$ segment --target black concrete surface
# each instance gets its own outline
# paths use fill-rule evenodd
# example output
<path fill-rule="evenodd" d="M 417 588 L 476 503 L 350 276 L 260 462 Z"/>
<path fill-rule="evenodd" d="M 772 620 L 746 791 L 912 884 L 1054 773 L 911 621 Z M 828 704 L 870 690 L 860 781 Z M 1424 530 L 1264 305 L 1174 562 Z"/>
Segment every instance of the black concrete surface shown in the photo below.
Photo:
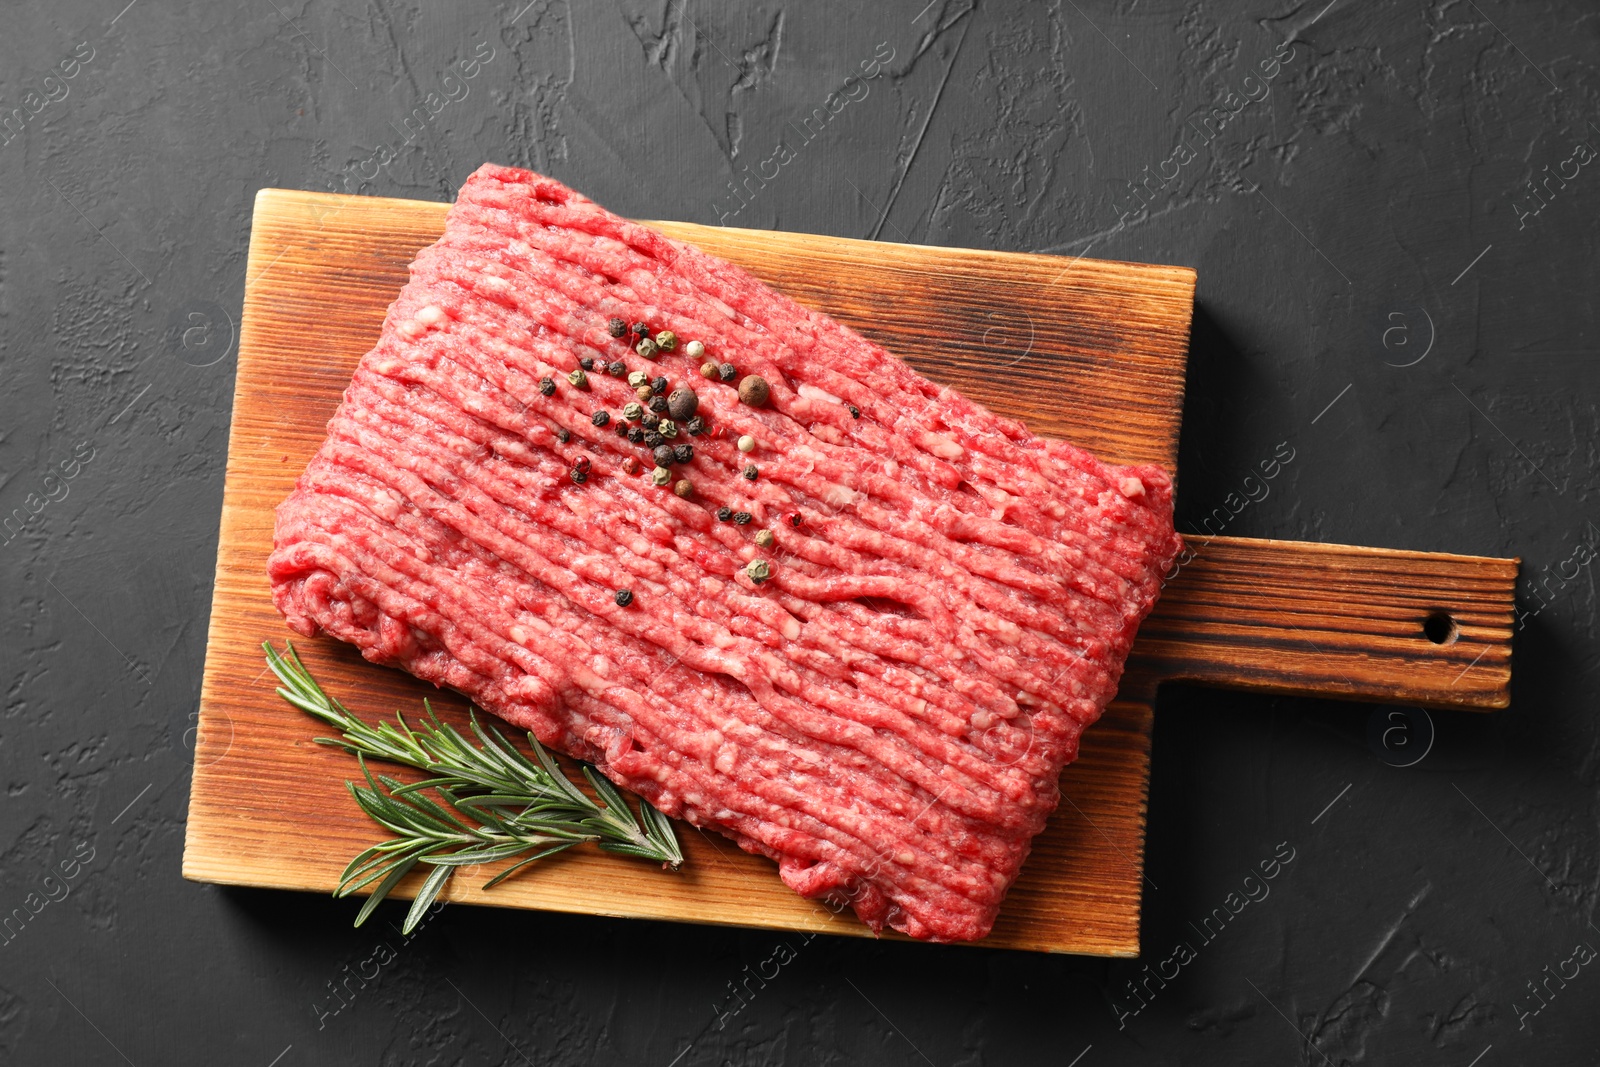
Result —
<path fill-rule="evenodd" d="M 1592 3 L 1489 0 L 902 2 L 880 5 L 664 0 L 485 2 L 70 0 L 0 10 L 0 643 L 0 916 L 0 1061 L 21 1064 L 931 1064 L 1581 1064 L 1600 1058 L 1596 684 L 1597 281 L 1600 15 Z M 766 933 L 449 907 L 404 943 L 396 905 L 358 932 L 348 901 L 189 884 L 179 874 L 252 197 L 264 185 L 443 200 L 484 159 L 543 169 L 625 214 L 906 241 L 1186 264 L 1199 269 L 1199 292 L 1181 465 L 1180 525 L 1193 533 L 1278 449 L 1293 453 L 1266 496 L 1227 516 L 1226 532 L 1523 557 L 1513 707 L 1490 716 L 1193 691 L 1165 691 L 1158 708 L 1142 959 L 1118 961 L 815 939 L 729 1015 L 730 986 L 763 969 L 785 939 Z M 377 975 L 332 1011 L 345 968 Z M 746 167 L 769 178 L 746 202 L 729 191 Z M 1202 920 L 1250 892 L 1219 933 Z M 1245 881 L 1264 862 L 1279 864 L 1270 883 Z"/>

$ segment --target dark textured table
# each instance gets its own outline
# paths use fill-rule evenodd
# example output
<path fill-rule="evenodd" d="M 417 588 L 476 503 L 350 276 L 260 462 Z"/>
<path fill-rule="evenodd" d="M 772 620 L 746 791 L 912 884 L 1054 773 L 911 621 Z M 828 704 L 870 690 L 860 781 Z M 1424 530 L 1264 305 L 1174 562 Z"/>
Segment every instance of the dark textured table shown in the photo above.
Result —
<path fill-rule="evenodd" d="M 1144 0 L 870 5 L 540 0 L 446 6 L 270 0 L 238 5 L 74 2 L 5 10 L 0 83 L 0 585 L 3 589 L 0 862 L 0 1061 L 22 1064 L 399 1064 L 1146 1063 L 1591 1063 L 1600 1055 L 1596 715 L 1596 327 L 1600 21 L 1591 4 L 1344 0 L 1246 7 Z M 1219 532 L 1523 557 L 1513 707 L 1485 716 L 1170 689 L 1157 711 L 1142 959 L 1122 962 L 822 938 L 803 944 L 765 933 L 448 907 L 408 941 L 397 934 L 398 904 L 355 931 L 352 902 L 187 884 L 179 873 L 252 197 L 264 185 L 443 200 L 484 159 L 539 168 L 631 216 L 1190 265 L 1200 271 L 1178 517 L 1191 537 Z"/>

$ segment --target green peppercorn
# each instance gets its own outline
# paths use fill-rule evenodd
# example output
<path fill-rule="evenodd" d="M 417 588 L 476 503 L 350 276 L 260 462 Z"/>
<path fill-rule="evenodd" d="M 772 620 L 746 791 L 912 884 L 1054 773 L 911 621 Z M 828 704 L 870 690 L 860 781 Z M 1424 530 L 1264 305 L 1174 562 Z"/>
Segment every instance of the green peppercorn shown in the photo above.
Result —
<path fill-rule="evenodd" d="M 753 583 L 758 584 L 768 579 L 771 573 L 770 565 L 763 559 L 754 559 L 745 568 L 746 575 Z"/>
<path fill-rule="evenodd" d="M 584 371 L 581 367 L 574 370 L 568 374 L 567 379 L 571 385 L 577 388 L 586 390 L 588 387 L 588 379 Z"/>
<path fill-rule="evenodd" d="M 592 357 L 586 356 L 580 358 L 579 362 L 582 369 L 586 371 L 590 371 L 594 369 L 594 361 Z"/>
<path fill-rule="evenodd" d="M 753 481 L 757 480 L 759 473 L 758 469 L 753 463 L 745 467 L 742 472 L 742 476 L 747 480 Z"/>
<path fill-rule="evenodd" d="M 539 390 L 542 395 L 548 397 L 553 395 L 557 389 L 555 383 L 550 377 L 542 377 L 539 382 Z"/>
<path fill-rule="evenodd" d="M 732 363 L 723 363 L 718 366 L 717 376 L 719 380 L 725 383 L 732 383 L 737 376 L 737 370 Z"/>
<path fill-rule="evenodd" d="M 705 347 L 701 341 L 697 340 L 691 340 L 685 347 L 685 355 L 692 359 L 697 359 L 704 355 Z"/>
<path fill-rule="evenodd" d="M 771 530 L 763 529 L 756 534 L 755 541 L 758 547 L 765 548 L 770 548 L 775 542 L 775 536 Z"/>
<path fill-rule="evenodd" d="M 752 520 L 752 514 L 741 511 L 734 513 L 733 518 L 734 523 L 741 526 L 749 524 Z"/>
<path fill-rule="evenodd" d="M 709 361 L 701 365 L 700 372 L 703 377 L 710 380 L 717 380 L 719 376 L 719 364 Z"/>
<path fill-rule="evenodd" d="M 558 427 L 555 431 L 555 436 L 560 443 L 565 444 L 569 442 L 571 437 L 570 431 L 563 427 Z"/>
<path fill-rule="evenodd" d="M 635 346 L 636 353 L 643 358 L 652 360 L 656 358 L 658 350 L 658 346 L 656 342 L 646 337 Z"/>
<path fill-rule="evenodd" d="M 733 509 L 724 504 L 723 506 L 717 509 L 717 517 L 724 522 L 733 522 Z"/>
<path fill-rule="evenodd" d="M 655 340 L 660 350 L 670 352 L 676 349 L 678 341 L 676 334 L 670 330 L 663 330 L 656 334 Z"/>
<path fill-rule="evenodd" d="M 693 447 L 688 444 L 681 444 L 674 447 L 674 461 L 680 464 L 685 464 L 692 461 L 694 454 Z"/>
<path fill-rule="evenodd" d="M 758 375 L 747 375 L 740 383 L 738 389 L 739 398 L 743 403 L 755 407 L 762 407 L 769 399 L 770 388 L 765 379 Z"/>
<path fill-rule="evenodd" d="M 606 366 L 607 373 L 614 378 L 622 378 L 626 372 L 626 368 L 624 363 L 620 361 L 613 361 Z"/>
<path fill-rule="evenodd" d="M 635 421 L 639 420 L 644 410 L 641 404 L 635 401 L 629 402 L 622 408 L 622 417 L 631 421 Z"/>
<path fill-rule="evenodd" d="M 613 317 L 608 320 L 607 328 L 610 335 L 614 338 L 621 338 L 627 331 L 627 325 L 624 320 L 618 317 Z"/>
<path fill-rule="evenodd" d="M 627 382 L 630 387 L 637 388 L 648 384 L 648 377 L 643 371 L 634 371 L 628 374 Z"/>
<path fill-rule="evenodd" d="M 657 431 L 664 438 L 669 440 L 677 437 L 678 433 L 678 427 L 672 420 L 663 418 L 659 420 L 657 427 Z"/>
<path fill-rule="evenodd" d="M 616 590 L 614 597 L 614 601 L 618 607 L 627 607 L 633 602 L 633 595 L 631 590 L 626 589 Z M 613 322 L 620 322 L 620 320 L 613 320 Z"/>
<path fill-rule="evenodd" d="M 742 435 L 737 441 L 736 446 L 741 453 L 749 453 L 753 451 L 756 445 L 755 439 L 749 435 Z"/>
<path fill-rule="evenodd" d="M 652 470 L 651 477 L 652 483 L 657 486 L 667 486 L 672 480 L 671 472 L 667 468 L 658 466 Z"/>
<path fill-rule="evenodd" d="M 605 427 L 610 421 L 610 416 L 608 412 L 601 410 L 593 413 L 591 420 L 592 424 L 597 427 Z"/>
<path fill-rule="evenodd" d="M 681 479 L 674 485 L 674 492 L 681 498 L 687 498 L 693 495 L 694 489 L 692 482 L 687 479 Z"/>

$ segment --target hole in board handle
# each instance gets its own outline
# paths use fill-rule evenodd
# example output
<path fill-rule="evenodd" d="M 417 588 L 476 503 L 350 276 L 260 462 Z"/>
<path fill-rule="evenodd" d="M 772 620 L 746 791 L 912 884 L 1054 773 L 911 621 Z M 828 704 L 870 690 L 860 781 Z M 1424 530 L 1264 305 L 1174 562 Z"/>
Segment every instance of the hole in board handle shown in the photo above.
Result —
<path fill-rule="evenodd" d="M 1460 635 L 1459 623 L 1446 611 L 1436 611 L 1431 613 L 1423 620 L 1422 629 L 1428 640 L 1437 645 L 1452 645 Z"/>

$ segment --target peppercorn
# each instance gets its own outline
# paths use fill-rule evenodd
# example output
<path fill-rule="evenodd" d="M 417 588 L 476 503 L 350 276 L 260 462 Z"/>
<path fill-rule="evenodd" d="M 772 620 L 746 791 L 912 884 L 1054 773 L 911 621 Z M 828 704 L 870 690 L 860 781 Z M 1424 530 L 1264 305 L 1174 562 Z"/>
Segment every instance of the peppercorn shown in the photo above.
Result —
<path fill-rule="evenodd" d="M 737 371 L 733 364 L 729 363 L 723 363 L 718 366 L 717 373 L 719 380 L 725 383 L 731 383 L 737 376 Z"/>
<path fill-rule="evenodd" d="M 754 450 L 756 443 L 753 437 L 749 435 L 742 435 L 737 442 L 737 447 L 740 452 L 745 453 L 749 453 Z"/>
<path fill-rule="evenodd" d="M 751 513 L 741 511 L 735 513 L 733 517 L 735 524 L 740 526 L 747 525 L 752 519 Z"/>
<path fill-rule="evenodd" d="M 848 411 L 853 419 L 859 419 L 860 415 L 860 411 L 859 408 L 852 404 L 853 405 L 847 405 Z"/>
<path fill-rule="evenodd" d="M 643 407 L 637 402 L 628 402 L 622 409 L 622 417 L 631 421 L 638 421 L 643 413 Z"/>
<path fill-rule="evenodd" d="M 669 411 L 675 419 L 685 421 L 694 416 L 698 405 L 698 396 L 693 390 L 685 387 L 681 387 L 672 391 L 668 397 L 668 403 Z"/>
<path fill-rule="evenodd" d="M 614 428 L 617 436 L 626 438 L 629 431 L 628 426 L 619 419 L 615 424 Z"/>
<path fill-rule="evenodd" d="M 747 480 L 755 481 L 758 477 L 759 473 L 758 469 L 753 463 L 745 467 L 742 472 L 742 476 Z"/>
<path fill-rule="evenodd" d="M 587 473 L 592 469 L 592 461 L 587 455 L 581 455 L 574 461 L 574 469 Z"/>
<path fill-rule="evenodd" d="M 732 509 L 726 506 L 722 506 L 717 509 L 716 515 L 719 520 L 725 522 L 731 521 L 733 514 Z"/>
<path fill-rule="evenodd" d="M 688 420 L 685 425 L 685 429 L 691 436 L 697 436 L 703 433 L 705 429 L 704 419 L 697 415 Z M 670 397 L 669 399 L 669 410 L 670 408 Z"/>
<path fill-rule="evenodd" d="M 647 403 L 651 411 L 657 414 L 664 414 L 668 411 L 668 406 L 664 397 L 658 396 L 652 396 Z"/>
<path fill-rule="evenodd" d="M 703 378 L 715 380 L 719 377 L 719 366 L 714 362 L 709 361 L 701 365 L 700 372 Z"/>
<path fill-rule="evenodd" d="M 688 498 L 693 494 L 694 489 L 692 482 L 687 479 L 681 479 L 674 485 L 674 492 L 681 498 Z"/>
<path fill-rule="evenodd" d="M 636 353 L 642 357 L 651 360 L 655 359 L 658 351 L 658 347 L 656 342 L 646 337 L 635 346 Z"/>
<path fill-rule="evenodd" d="M 662 445 L 664 440 L 659 433 L 652 431 L 644 433 L 644 442 L 646 446 L 653 449 Z"/>
<path fill-rule="evenodd" d="M 648 384 L 648 377 L 643 371 L 632 371 L 627 378 L 627 382 L 630 387 L 637 388 Z"/>
<path fill-rule="evenodd" d="M 631 590 L 626 589 L 622 589 L 615 592 L 614 596 L 614 600 L 617 606 L 622 607 L 627 607 L 633 602 L 633 595 Z M 613 322 L 620 322 L 620 320 L 613 320 Z"/>
<path fill-rule="evenodd" d="M 653 469 L 651 475 L 651 480 L 654 485 L 659 486 L 666 486 L 672 480 L 670 471 L 666 468 L 657 466 Z"/>
<path fill-rule="evenodd" d="M 627 435 L 628 439 L 631 443 L 638 444 L 643 442 L 647 433 L 639 427 L 633 427 L 628 430 Z"/>
<path fill-rule="evenodd" d="M 560 443 L 564 444 L 569 442 L 571 436 L 570 431 L 563 427 L 558 427 L 555 431 L 555 435 Z"/>
<path fill-rule="evenodd" d="M 688 444 L 681 444 L 674 447 L 674 458 L 677 463 L 684 464 L 691 462 L 694 455 L 693 447 Z"/>
<path fill-rule="evenodd" d="M 594 369 L 594 361 L 592 357 L 586 356 L 580 358 L 579 362 L 582 369 L 586 371 L 590 371 Z"/>
<path fill-rule="evenodd" d="M 647 430 L 653 430 L 658 429 L 660 421 L 659 417 L 653 413 L 646 411 L 641 411 L 640 421 L 642 426 Z"/>
<path fill-rule="evenodd" d="M 652 457 L 657 467 L 669 467 L 674 461 L 674 449 L 670 445 L 662 444 L 655 447 L 652 452 Z"/>
<path fill-rule="evenodd" d="M 765 559 L 754 559 L 746 566 L 745 571 L 748 578 L 756 585 L 770 578 L 771 568 Z"/>
<path fill-rule="evenodd" d="M 648 335 L 649 331 L 647 324 L 641 321 L 632 323 L 631 332 L 642 337 Z"/>
<path fill-rule="evenodd" d="M 548 397 L 554 394 L 556 390 L 556 386 L 553 380 L 549 377 L 543 377 L 539 382 L 539 390 L 542 395 Z"/>
<path fill-rule="evenodd" d="M 586 482 L 588 477 L 589 472 L 579 468 L 575 468 L 570 471 L 570 478 L 576 484 L 582 484 Z"/>
<path fill-rule="evenodd" d="M 787 517 L 788 521 L 792 527 L 799 527 L 803 522 L 803 516 L 797 512 L 792 512 Z"/>
<path fill-rule="evenodd" d="M 704 355 L 705 347 L 701 341 L 697 340 L 691 340 L 685 347 L 685 355 L 692 359 L 697 359 Z"/>
<path fill-rule="evenodd" d="M 608 412 L 601 410 L 593 413 L 591 420 L 592 424 L 597 427 L 605 427 L 610 421 L 610 416 Z"/>
<path fill-rule="evenodd" d="M 659 395 L 664 394 L 669 383 L 666 377 L 660 376 L 650 381 L 652 392 Z"/>
<path fill-rule="evenodd" d="M 768 400 L 770 393 L 770 388 L 765 379 L 758 375 L 748 375 L 740 382 L 738 390 L 740 402 L 756 407 L 763 406 Z"/>
<path fill-rule="evenodd" d="M 620 361 L 613 361 L 606 366 L 607 373 L 614 378 L 622 378 L 626 372 L 626 368 L 624 363 Z"/>
<path fill-rule="evenodd" d="M 635 389 L 635 395 L 641 401 L 648 401 L 653 395 L 648 385 L 641 385 Z"/>
<path fill-rule="evenodd" d="M 769 548 L 775 543 L 775 536 L 771 530 L 763 529 L 756 534 L 755 541 L 758 547 L 765 548 Z"/>
<path fill-rule="evenodd" d="M 627 325 L 624 320 L 618 317 L 613 317 L 608 320 L 607 326 L 610 336 L 617 338 L 622 336 L 627 330 Z"/>
<path fill-rule="evenodd" d="M 673 351 L 677 346 L 678 340 L 676 334 L 670 330 L 665 330 L 658 332 L 655 338 L 656 343 L 661 350 L 669 352 Z"/>
<path fill-rule="evenodd" d="M 665 439 L 672 439 L 677 437 L 678 432 L 678 428 L 672 420 L 668 419 L 660 419 L 657 426 L 657 432 L 661 434 Z"/>
<path fill-rule="evenodd" d="M 572 386 L 581 389 L 588 389 L 588 383 L 587 376 L 581 367 L 574 370 L 568 374 L 567 379 Z"/>

